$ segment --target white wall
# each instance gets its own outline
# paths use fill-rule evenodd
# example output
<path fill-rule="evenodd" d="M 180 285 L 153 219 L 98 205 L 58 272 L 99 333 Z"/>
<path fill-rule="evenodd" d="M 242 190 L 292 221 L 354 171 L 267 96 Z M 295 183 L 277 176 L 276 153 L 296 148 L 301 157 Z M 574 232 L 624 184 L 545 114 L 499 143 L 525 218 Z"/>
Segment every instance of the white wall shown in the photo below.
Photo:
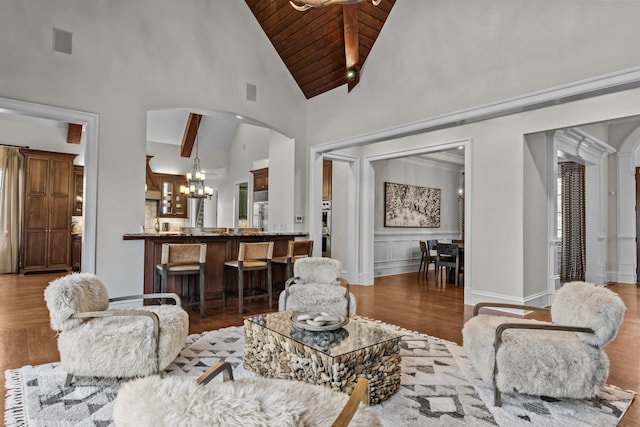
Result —
<path fill-rule="evenodd" d="M 29 122 L 14 116 L 10 119 L 6 118 L 0 119 L 0 143 L 4 144 L 22 146 L 27 146 L 32 149 L 77 154 L 73 164 L 80 165 L 84 165 L 84 147 L 85 141 L 84 132 L 81 140 L 81 144 L 71 144 L 67 143 L 67 128 L 65 124 L 48 121 Z"/>
<path fill-rule="evenodd" d="M 396 2 L 362 70 L 360 83 L 349 94 L 344 87 L 308 100 L 308 143 L 318 150 L 361 143 L 361 158 L 440 144 L 448 141 L 471 138 L 470 155 L 465 161 L 472 163 L 473 173 L 467 178 L 474 186 L 467 190 L 468 220 L 474 222 L 470 237 L 475 248 L 471 265 L 465 264 L 465 273 L 474 279 L 465 295 L 467 303 L 489 299 L 523 302 L 524 296 L 524 210 L 524 134 L 634 114 L 639 109 L 630 102 L 630 93 L 620 96 L 625 99 L 618 105 L 600 100 L 589 100 L 432 132 L 424 135 L 395 138 L 389 136 L 409 128 L 410 133 L 417 132 L 419 122 L 434 122 L 448 114 L 548 88 L 640 65 L 638 58 L 629 56 L 640 33 L 635 17 L 640 13 L 640 2 L 589 2 L 559 1 L 520 2 L 502 1 L 414 1 Z M 371 283 L 372 277 L 368 247 L 372 238 L 363 229 L 360 265 L 364 283 Z M 499 273 L 490 267 L 494 250 L 506 251 L 508 255 Z M 361 213 L 373 208 L 365 203 L 371 195 L 362 194 Z M 367 183 L 363 182 L 363 194 L 367 191 Z M 344 114 L 345 110 L 359 114 Z"/>
<path fill-rule="evenodd" d="M 363 67 L 359 84 L 348 94 L 345 86 L 309 100 L 307 114 L 309 124 L 307 135 L 312 145 L 337 140 L 495 101 L 639 65 L 638 56 L 628 54 L 636 51 L 635 40 L 640 39 L 640 26 L 636 25 L 640 12 L 640 2 L 630 2 L 554 0 L 528 1 L 492 0 L 479 2 L 474 0 L 404 0 L 395 3 L 384 26 Z"/>
<path fill-rule="evenodd" d="M 292 137 L 304 141 L 305 121 L 289 120 L 303 110 L 304 98 L 245 3 L 196 0 L 178 3 L 167 0 L 88 2 L 81 0 L 25 1 L 0 3 L 0 56 L 2 63 L 0 96 L 97 113 L 99 118 L 98 200 L 96 271 L 104 280 L 113 296 L 140 292 L 142 284 L 143 244 L 137 241 L 122 241 L 123 233 L 137 231 L 144 218 L 144 173 L 147 111 L 160 108 L 183 107 L 217 111 L 232 111 L 270 124 Z M 71 56 L 51 51 L 53 26 L 73 33 L 73 52 Z M 245 100 L 247 82 L 257 85 L 257 103 Z M 106 209 L 115 204 L 118 209 Z"/>
<path fill-rule="evenodd" d="M 456 166 L 428 160 L 423 160 L 415 157 L 376 161 L 373 165 L 375 173 L 375 229 L 376 233 L 392 232 L 391 233 L 405 232 L 415 235 L 420 234 L 428 237 L 432 234 L 460 234 L 460 208 L 458 194 L 460 174 L 463 170 L 463 166 Z M 388 182 L 441 189 L 440 218 L 440 227 L 428 228 L 401 228 L 384 226 L 385 204 L 385 182 Z"/>
<path fill-rule="evenodd" d="M 377 276 L 395 274 L 418 270 L 421 254 L 419 246 L 419 240 L 448 240 L 461 238 L 461 206 L 458 194 L 461 173 L 465 167 L 414 157 L 376 161 L 372 163 L 375 176 L 374 209 L 374 274 Z M 441 189 L 440 226 L 432 228 L 384 227 L 385 203 L 385 182 L 405 184 Z"/>
<path fill-rule="evenodd" d="M 470 304 L 484 300 L 495 300 L 509 302 L 525 302 L 524 283 L 525 252 L 530 244 L 524 237 L 525 158 L 523 136 L 546 129 L 565 128 L 576 124 L 600 121 L 640 113 L 640 105 L 637 101 L 640 90 L 633 90 L 601 96 L 457 127 L 404 137 L 400 137 L 391 141 L 367 144 L 360 148 L 361 157 L 365 159 L 396 152 L 401 153 L 413 150 L 437 147 L 449 141 L 457 141 L 470 138 L 470 154 L 464 158 L 472 172 L 465 177 L 472 187 L 467 189 L 466 199 L 470 212 L 466 217 L 471 226 L 465 231 L 465 281 L 469 276 L 471 280 L 465 290 L 465 303 Z M 374 261 L 366 258 L 367 246 L 373 247 L 372 236 L 363 235 L 361 240 L 363 257 L 361 263 L 365 272 Z M 500 270 L 493 267 L 495 254 L 500 252 L 503 256 Z M 363 202 L 360 209 L 364 216 L 374 207 Z M 547 230 L 538 224 L 539 230 L 528 230 L 527 233 L 538 232 L 546 236 Z M 375 186 L 368 187 L 365 182 L 362 192 L 375 193 Z M 542 287 L 543 283 L 528 283 L 533 290 Z M 472 257 L 468 264 L 466 257 L 468 252 Z"/>
<path fill-rule="evenodd" d="M 348 95 L 345 86 L 306 101 L 244 2 L 193 0 L 178 3 L 167 0 L 88 2 L 81 0 L 27 0 L 0 2 L 0 54 L 2 69 L 0 96 L 96 113 L 99 117 L 97 272 L 104 278 L 113 296 L 141 291 L 143 255 L 142 242 L 122 241 L 122 233 L 136 231 L 144 216 L 143 197 L 146 126 L 147 110 L 184 107 L 215 111 L 230 111 L 260 120 L 296 140 L 295 210 L 309 218 L 308 186 L 309 146 L 349 139 L 466 108 L 638 65 L 636 40 L 640 39 L 640 2 L 546 0 L 533 2 L 450 0 L 407 0 L 396 3 L 363 67 L 360 82 Z M 474 166 L 468 200 L 474 223 L 473 240 L 486 249 L 475 254 L 471 266 L 479 297 L 497 295 L 522 299 L 522 289 L 511 289 L 523 280 L 523 134 L 639 113 L 631 104 L 637 105 L 638 91 L 619 94 L 617 105 L 590 100 L 436 132 L 423 136 L 373 144 L 362 151 L 366 155 L 472 137 L 470 159 Z M 74 53 L 70 56 L 51 51 L 52 26 L 73 32 Z M 497 278 L 487 267 L 490 247 L 510 247 L 508 266 Z M 246 82 L 258 85 L 257 103 L 245 100 Z M 501 159 L 505 167 L 495 168 L 496 159 Z M 313 225 L 307 222 L 296 227 L 307 229 Z M 116 202 L 120 209 L 104 209 Z M 360 261 L 360 270 L 370 269 Z"/>
<path fill-rule="evenodd" d="M 554 148 L 547 143 L 546 133 L 539 133 L 532 135 L 524 136 L 524 155 L 523 162 L 524 184 L 524 230 L 524 262 L 523 299 L 529 304 L 545 306 L 551 304 L 547 297 L 549 273 L 548 268 L 549 236 L 549 221 L 548 208 L 549 204 L 548 191 L 548 184 L 549 168 L 553 168 L 553 164 L 549 164 L 548 151 Z M 497 265 L 501 265 L 502 261 L 498 261 Z"/>
<path fill-rule="evenodd" d="M 230 147 L 228 157 L 228 172 L 225 178 L 218 187 L 218 227 L 234 227 L 234 216 L 235 184 L 239 182 L 249 182 L 249 206 L 248 215 L 251 216 L 253 183 L 253 176 L 250 171 L 254 169 L 254 161 L 269 157 L 269 147 L 270 129 L 246 124 L 241 124 Z"/>
<path fill-rule="evenodd" d="M 348 187 L 347 183 L 350 172 L 349 164 L 343 161 L 333 160 L 332 165 L 332 210 L 331 247 L 331 257 L 341 261 L 343 270 L 343 275 L 347 275 L 348 259 L 348 240 L 353 239 L 355 234 L 350 232 L 347 221 L 349 204 L 348 203 Z"/>
<path fill-rule="evenodd" d="M 274 231 L 286 231 L 291 232 L 294 228 L 294 174 L 295 141 L 280 134 L 274 131 L 270 131 L 268 145 L 269 169 L 269 204 L 268 208 L 269 224 L 269 230 Z"/>

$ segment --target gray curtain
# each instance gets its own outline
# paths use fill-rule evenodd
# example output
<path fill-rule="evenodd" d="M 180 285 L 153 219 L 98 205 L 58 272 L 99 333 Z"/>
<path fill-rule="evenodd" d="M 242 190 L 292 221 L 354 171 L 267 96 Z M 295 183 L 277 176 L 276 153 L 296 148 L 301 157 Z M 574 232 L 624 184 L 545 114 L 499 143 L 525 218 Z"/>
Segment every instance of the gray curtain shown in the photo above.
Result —
<path fill-rule="evenodd" d="M 581 281 L 585 280 L 586 261 L 585 226 L 585 165 L 570 162 L 560 164 L 561 182 L 562 224 L 562 240 L 560 282 Z"/>
<path fill-rule="evenodd" d="M 22 202 L 22 188 L 23 160 L 18 147 L 0 146 L 0 170 L 2 175 L 0 197 L 0 273 L 13 273 L 18 272 L 20 255 L 20 239 L 22 224 L 21 206 Z"/>

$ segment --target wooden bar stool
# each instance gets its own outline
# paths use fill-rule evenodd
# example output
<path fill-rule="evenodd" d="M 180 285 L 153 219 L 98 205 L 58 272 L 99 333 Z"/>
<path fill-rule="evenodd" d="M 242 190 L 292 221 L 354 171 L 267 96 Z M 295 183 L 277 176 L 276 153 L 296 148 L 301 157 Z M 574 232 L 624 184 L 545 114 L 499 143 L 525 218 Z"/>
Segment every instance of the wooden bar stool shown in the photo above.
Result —
<path fill-rule="evenodd" d="M 205 280 L 206 244 L 170 244 L 166 243 L 162 245 L 161 263 L 156 265 L 155 274 L 154 292 L 158 292 L 163 293 L 167 292 L 167 284 L 168 276 L 187 276 L 191 279 L 199 276 L 199 303 L 200 316 L 204 318 L 204 294 Z M 197 302 L 192 302 L 191 285 L 191 280 L 189 280 L 188 290 L 190 305 L 198 304 Z"/>
<path fill-rule="evenodd" d="M 238 259 L 230 261 L 224 262 L 223 279 L 223 307 L 226 307 L 226 288 L 228 280 L 228 269 L 236 269 L 238 272 L 238 297 L 239 313 L 243 314 L 243 303 L 245 299 L 250 300 L 267 296 L 270 309 L 272 306 L 272 277 L 271 266 L 274 242 L 247 243 L 243 242 L 239 245 Z M 267 281 L 267 290 L 259 289 L 255 287 L 255 279 L 253 271 L 266 271 Z M 251 276 L 251 286 L 249 290 L 253 293 L 249 296 L 244 296 L 244 281 L 243 279 L 245 271 L 250 272 Z"/>
<path fill-rule="evenodd" d="M 288 244 L 287 256 L 275 257 L 272 260 L 273 263 L 282 264 L 286 264 L 286 269 L 287 279 L 293 276 L 293 265 L 298 258 L 308 257 L 312 256 L 314 241 L 312 240 L 301 240 L 297 241 L 289 241 Z"/>

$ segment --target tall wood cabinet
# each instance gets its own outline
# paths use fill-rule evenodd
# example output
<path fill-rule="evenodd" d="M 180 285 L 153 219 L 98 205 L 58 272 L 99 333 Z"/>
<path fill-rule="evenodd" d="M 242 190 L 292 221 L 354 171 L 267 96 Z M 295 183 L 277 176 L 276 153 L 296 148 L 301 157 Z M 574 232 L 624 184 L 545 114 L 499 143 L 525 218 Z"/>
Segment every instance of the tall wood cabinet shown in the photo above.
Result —
<path fill-rule="evenodd" d="M 20 271 L 25 272 L 53 270 L 69 270 L 70 266 L 72 201 L 74 178 L 73 159 L 77 156 L 73 154 L 57 153 L 35 150 L 23 150 L 25 169 L 24 187 L 25 186 L 23 217 L 22 248 L 22 259 Z"/>
<path fill-rule="evenodd" d="M 332 161 L 324 159 L 323 162 L 323 168 L 322 189 L 323 201 L 330 200 L 332 199 Z"/>

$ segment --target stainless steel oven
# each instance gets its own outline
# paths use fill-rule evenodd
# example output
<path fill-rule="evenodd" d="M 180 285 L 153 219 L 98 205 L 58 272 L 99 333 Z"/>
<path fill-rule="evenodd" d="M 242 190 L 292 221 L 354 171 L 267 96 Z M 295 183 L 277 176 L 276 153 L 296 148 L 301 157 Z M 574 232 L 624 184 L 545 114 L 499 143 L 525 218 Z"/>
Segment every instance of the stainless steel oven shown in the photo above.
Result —
<path fill-rule="evenodd" d="M 322 257 L 331 257 L 331 201 L 323 201 L 322 204 Z"/>

